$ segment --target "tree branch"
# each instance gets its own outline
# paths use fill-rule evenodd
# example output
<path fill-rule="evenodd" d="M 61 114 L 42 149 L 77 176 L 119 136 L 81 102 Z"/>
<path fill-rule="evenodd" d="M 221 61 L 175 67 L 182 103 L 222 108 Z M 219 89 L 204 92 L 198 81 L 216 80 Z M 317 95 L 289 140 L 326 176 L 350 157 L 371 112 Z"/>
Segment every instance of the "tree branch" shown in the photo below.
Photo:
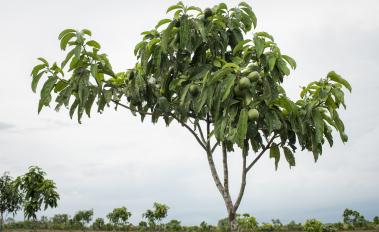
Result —
<path fill-rule="evenodd" d="M 236 212 L 240 204 L 245 190 L 246 184 L 246 179 L 247 171 L 246 164 L 246 160 L 248 153 L 248 140 L 245 140 L 245 143 L 242 154 L 243 160 L 242 173 L 240 190 L 237 198 L 233 208 L 233 211 Z"/>
<path fill-rule="evenodd" d="M 225 143 L 222 143 L 222 153 L 223 161 L 223 165 L 224 175 L 223 173 L 224 181 L 224 191 L 228 193 L 229 195 L 229 180 L 228 171 L 228 167 L 227 152 Z"/>
<path fill-rule="evenodd" d="M 259 154 L 252 162 L 247 168 L 247 172 L 249 172 L 249 171 L 262 156 L 265 152 L 267 150 L 271 147 L 270 146 L 276 137 L 275 133 L 270 140 L 269 140 L 267 144 Z"/>

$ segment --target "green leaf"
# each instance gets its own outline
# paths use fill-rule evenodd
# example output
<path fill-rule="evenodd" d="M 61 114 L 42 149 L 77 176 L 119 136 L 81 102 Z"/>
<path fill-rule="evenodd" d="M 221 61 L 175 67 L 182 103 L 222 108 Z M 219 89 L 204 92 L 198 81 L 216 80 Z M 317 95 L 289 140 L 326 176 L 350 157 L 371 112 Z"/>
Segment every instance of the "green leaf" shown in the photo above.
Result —
<path fill-rule="evenodd" d="M 256 36 L 254 38 L 255 49 L 257 54 L 258 59 L 261 55 L 262 55 L 265 48 L 265 41 L 262 39 Z"/>
<path fill-rule="evenodd" d="M 276 63 L 276 64 L 278 68 L 283 74 L 288 76 L 290 73 L 290 71 L 288 67 L 287 66 L 286 62 L 282 59 L 278 59 Z"/>
<path fill-rule="evenodd" d="M 76 33 L 76 30 L 72 29 L 66 29 L 64 30 L 59 34 L 58 39 L 61 40 L 66 34 L 71 33 Z"/>
<path fill-rule="evenodd" d="M 220 79 L 228 74 L 233 70 L 229 68 L 224 68 L 219 70 L 213 74 L 210 80 L 209 85 L 211 85 L 215 83 L 220 80 Z"/>
<path fill-rule="evenodd" d="M 194 22 L 194 24 L 197 30 L 199 31 L 203 41 L 204 43 L 206 40 L 206 34 L 204 24 L 201 20 L 195 19 Z"/>
<path fill-rule="evenodd" d="M 246 109 L 242 109 L 240 113 L 240 114 L 237 126 L 237 132 L 235 137 L 235 141 L 238 145 L 239 147 L 243 148 L 244 144 L 244 139 L 245 141 L 248 125 L 248 114 Z"/>
<path fill-rule="evenodd" d="M 89 95 L 87 100 L 85 104 L 85 111 L 89 118 L 90 116 L 91 108 L 93 104 L 96 97 L 96 95 L 92 93 L 92 94 Z"/>
<path fill-rule="evenodd" d="M 296 69 L 297 65 L 295 60 L 289 56 L 285 55 L 280 56 L 290 65 L 292 69 Z"/>
<path fill-rule="evenodd" d="M 147 48 L 151 53 L 152 51 L 152 47 L 156 44 L 160 42 L 160 39 L 158 38 L 154 38 L 148 43 Z"/>
<path fill-rule="evenodd" d="M 248 40 L 243 40 L 238 43 L 234 48 L 233 51 L 233 55 L 234 55 L 243 49 L 243 46 L 251 41 L 250 39 L 246 39 Z"/>
<path fill-rule="evenodd" d="M 183 15 L 180 20 L 180 31 L 179 29 L 180 44 L 179 44 L 181 49 L 186 49 L 190 40 L 190 32 L 188 16 L 187 15 Z"/>
<path fill-rule="evenodd" d="M 166 14 L 174 10 L 179 9 L 183 9 L 183 6 L 181 4 L 177 4 L 172 6 L 171 6 L 167 9 Z"/>
<path fill-rule="evenodd" d="M 87 42 L 86 45 L 99 49 L 101 48 L 101 46 L 98 42 L 94 40 L 91 40 Z"/>
<path fill-rule="evenodd" d="M 42 106 L 48 106 L 51 100 L 51 92 L 53 89 L 56 82 L 58 78 L 56 77 L 49 77 L 45 83 L 44 84 L 41 90 L 40 97 L 40 105 L 38 111 L 39 114 L 42 109 Z"/>
<path fill-rule="evenodd" d="M 92 36 L 92 32 L 91 31 L 87 29 L 83 29 L 81 32 L 84 34 L 87 34 L 88 36 Z"/>
<path fill-rule="evenodd" d="M 60 80 L 55 84 L 54 91 L 56 93 L 57 93 L 61 91 L 65 88 L 67 87 L 68 83 L 66 80 Z"/>
<path fill-rule="evenodd" d="M 69 41 L 76 35 L 72 33 L 68 33 L 70 34 L 67 34 L 61 39 L 60 44 L 60 48 L 63 50 L 65 50 Z"/>
<path fill-rule="evenodd" d="M 32 76 L 36 76 L 40 70 L 41 70 L 46 67 L 48 67 L 44 64 L 38 64 L 40 65 L 36 65 L 33 69 L 31 73 Z"/>
<path fill-rule="evenodd" d="M 192 11 L 190 10 L 194 11 L 197 11 L 201 13 L 202 12 L 201 8 L 193 6 L 191 6 L 187 8 L 187 11 Z"/>
<path fill-rule="evenodd" d="M 271 53 L 267 55 L 268 65 L 269 65 L 269 69 L 271 72 L 274 68 L 276 63 L 277 58 L 276 54 Z"/>
<path fill-rule="evenodd" d="M 74 55 L 75 49 L 73 49 L 69 52 L 68 53 L 64 61 L 62 61 L 61 66 L 62 70 L 68 62 L 72 57 Z"/>
<path fill-rule="evenodd" d="M 252 12 L 251 6 L 244 2 L 242 2 L 238 5 L 240 5 L 242 10 L 248 15 L 249 15 L 249 16 L 252 21 L 254 28 L 256 28 L 257 24 L 257 20 L 256 16 L 253 11 Z"/>
<path fill-rule="evenodd" d="M 33 77 L 31 87 L 33 92 L 35 93 L 36 91 L 37 86 L 40 79 L 44 73 L 45 72 L 43 72 L 39 73 L 38 75 L 36 75 Z"/>
<path fill-rule="evenodd" d="M 47 68 L 49 65 L 49 64 L 47 60 L 41 57 L 39 57 L 38 60 L 39 60 L 45 64 Z"/>
<path fill-rule="evenodd" d="M 274 40 L 273 36 L 269 34 L 266 32 L 258 32 L 254 34 L 257 36 L 264 37 L 270 39 L 273 43 L 274 41 Z"/>
<path fill-rule="evenodd" d="M 169 19 L 163 19 L 159 21 L 155 28 L 156 29 L 157 29 L 161 26 L 165 24 L 169 23 L 173 20 Z"/>
<path fill-rule="evenodd" d="M 69 112 L 70 117 L 72 120 L 75 111 L 79 104 L 79 103 L 78 99 L 76 99 L 71 106 Z"/>
<path fill-rule="evenodd" d="M 344 79 L 334 71 L 332 71 L 328 73 L 327 77 L 332 80 L 343 85 L 344 86 L 351 92 L 352 90 L 352 88 L 348 81 L 347 81 Z"/>
<path fill-rule="evenodd" d="M 315 138 L 317 143 L 321 143 L 321 141 L 323 137 L 324 123 L 321 115 L 319 110 L 315 109 L 312 114 L 313 122 L 315 129 Z"/>
<path fill-rule="evenodd" d="M 285 156 L 286 159 L 289 164 L 290 168 L 296 165 L 295 160 L 295 158 L 291 150 L 287 147 L 283 147 L 282 149 L 283 149 Z"/>
<path fill-rule="evenodd" d="M 230 94 L 231 91 L 234 85 L 235 79 L 235 75 L 231 74 L 228 74 L 228 76 L 223 83 L 223 94 L 221 100 L 222 102 L 226 100 Z"/>
<path fill-rule="evenodd" d="M 274 158 L 275 162 L 275 167 L 276 171 L 278 169 L 278 165 L 280 158 L 280 151 L 278 145 L 276 143 L 272 143 L 271 147 L 270 148 L 270 158 Z"/>

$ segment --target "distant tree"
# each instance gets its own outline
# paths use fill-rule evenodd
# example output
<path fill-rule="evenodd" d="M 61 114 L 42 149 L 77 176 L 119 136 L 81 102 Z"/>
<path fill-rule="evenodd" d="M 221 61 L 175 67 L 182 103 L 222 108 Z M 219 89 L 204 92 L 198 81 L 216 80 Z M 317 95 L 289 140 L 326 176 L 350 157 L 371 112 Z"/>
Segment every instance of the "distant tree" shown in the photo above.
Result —
<path fill-rule="evenodd" d="M 157 222 L 161 221 L 161 220 L 167 216 L 168 211 L 169 207 L 167 205 L 155 202 L 153 206 L 153 209 L 148 209 L 142 216 L 148 220 L 149 226 L 151 229 L 155 228 Z"/>
<path fill-rule="evenodd" d="M 73 218 L 73 222 L 80 225 L 80 227 L 84 228 L 86 224 L 90 223 L 90 222 L 92 219 L 94 213 L 93 209 L 89 210 L 81 210 L 77 212 L 76 213 Z"/>
<path fill-rule="evenodd" d="M 212 230 L 212 225 L 210 225 L 204 221 L 202 221 L 199 226 L 200 227 L 200 231 L 203 232 L 208 232 Z"/>
<path fill-rule="evenodd" d="M 272 223 L 274 228 L 274 230 L 281 231 L 283 229 L 283 225 L 279 219 L 272 219 Z"/>
<path fill-rule="evenodd" d="M 52 223 L 54 224 L 58 224 L 63 225 L 68 224 L 69 220 L 69 215 L 67 214 L 55 214 L 51 219 Z"/>
<path fill-rule="evenodd" d="M 169 231 L 182 231 L 182 229 L 181 222 L 177 220 L 173 219 L 174 220 L 170 220 L 167 224 L 166 222 L 165 228 L 166 227 L 165 229 Z"/>
<path fill-rule="evenodd" d="M 287 229 L 287 230 L 292 231 L 302 231 L 303 229 L 303 227 L 301 223 L 296 223 L 296 222 L 292 220 L 293 221 L 291 221 L 286 225 Z"/>
<path fill-rule="evenodd" d="M 132 214 L 128 211 L 126 207 L 120 207 L 122 208 L 117 208 L 113 209 L 113 211 L 107 215 L 107 217 L 109 220 L 115 227 L 124 226 L 128 224 L 128 221 Z"/>
<path fill-rule="evenodd" d="M 99 113 L 114 104 L 115 108 L 123 107 L 143 120 L 150 115 L 154 124 L 161 118 L 168 127 L 175 120 L 193 135 L 206 156 L 215 185 L 223 199 L 227 211 L 230 229 L 234 232 L 238 230 L 236 215 L 245 191 L 248 173 L 252 171 L 256 163 L 268 152 L 277 170 L 280 158 L 286 160 L 291 168 L 296 165 L 294 154 L 297 149 L 312 151 L 315 162 L 322 153 L 325 142 L 333 146 L 333 127 L 345 143 L 348 139 L 343 121 L 339 117 L 338 109 L 346 106 L 344 100 L 345 88 L 351 91 L 351 85 L 333 70 L 322 78 L 309 84 L 301 91 L 299 99 L 291 100 L 283 86 L 284 80 L 296 66 L 295 60 L 283 53 L 271 35 L 266 32 L 251 31 L 256 28 L 257 20 L 251 6 L 243 1 L 235 7 L 230 8 L 224 3 L 203 10 L 194 6 L 187 7 L 181 2 L 168 8 L 167 12 L 176 11 L 171 19 L 162 19 L 153 30 L 142 32 L 143 38 L 136 46 L 134 52 L 138 62 L 127 71 L 115 73 L 105 53 L 100 53 L 101 45 L 91 38 L 92 34 L 88 29 L 81 30 L 65 29 L 59 36 L 61 50 L 68 50 L 66 57 L 60 64 L 54 63 L 50 65 L 44 58 L 38 58 L 42 62 L 32 69 L 32 90 L 36 91 L 37 85 L 42 76 L 47 77 L 42 87 L 38 107 L 38 112 L 53 101 L 56 105 L 55 110 L 59 110 L 64 106 L 69 109 L 71 119 L 76 112 L 79 124 L 85 112 L 90 117 L 91 109 L 95 104 Z M 241 156 L 241 181 L 236 199 L 232 199 L 229 188 L 228 154 L 238 149 Z M 214 160 L 217 147 L 222 152 L 223 180 L 219 176 Z"/>
<path fill-rule="evenodd" d="M 60 199 L 58 192 L 56 190 L 56 184 L 51 180 L 45 178 L 46 174 L 42 169 L 36 166 L 31 166 L 26 174 L 23 175 L 16 178 L 15 183 L 16 187 L 23 193 L 23 205 L 24 215 L 26 219 L 31 219 L 35 220 L 37 217 L 36 213 L 41 210 L 42 206 L 45 211 L 48 207 L 53 208 L 57 207 L 58 200 Z"/>
<path fill-rule="evenodd" d="M 373 219 L 373 223 L 377 225 L 379 225 L 379 216 L 375 216 Z"/>
<path fill-rule="evenodd" d="M 344 223 L 348 224 L 350 227 L 355 228 L 363 228 L 368 226 L 368 223 L 364 216 L 362 215 L 357 211 L 349 209 L 345 209 L 343 213 L 343 219 Z"/>
<path fill-rule="evenodd" d="M 93 230 L 103 230 L 105 226 L 105 223 L 103 218 L 96 218 L 92 225 Z"/>
<path fill-rule="evenodd" d="M 17 211 L 21 209 L 22 199 L 22 195 L 15 185 L 15 184 L 11 176 L 6 172 L 0 178 L 0 232 L 3 230 L 4 218 L 6 214 L 16 214 Z"/>
<path fill-rule="evenodd" d="M 308 219 L 304 224 L 304 231 L 309 232 L 323 232 L 323 224 L 319 221 L 316 219 Z"/>

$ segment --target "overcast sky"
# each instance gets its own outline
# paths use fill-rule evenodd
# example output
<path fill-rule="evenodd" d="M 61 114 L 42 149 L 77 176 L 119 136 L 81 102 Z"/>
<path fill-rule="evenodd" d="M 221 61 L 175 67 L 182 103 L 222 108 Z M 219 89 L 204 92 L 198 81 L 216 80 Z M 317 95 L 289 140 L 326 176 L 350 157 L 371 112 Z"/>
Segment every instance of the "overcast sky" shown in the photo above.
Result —
<path fill-rule="evenodd" d="M 153 28 L 158 20 L 165 17 L 165 9 L 177 1 L 115 1 L 102 1 L 0 0 L 0 172 L 10 171 L 13 176 L 22 175 L 30 165 L 37 165 L 43 168 L 57 184 L 61 198 L 58 208 L 39 214 L 50 216 L 57 213 L 71 214 L 80 209 L 94 209 L 96 217 L 104 217 L 112 208 L 126 206 L 133 214 L 131 221 L 135 223 L 141 220 L 141 214 L 156 201 L 170 205 L 168 219 L 178 219 L 184 224 L 198 224 L 204 220 L 213 224 L 226 215 L 224 204 L 212 180 L 205 155 L 190 134 L 176 123 L 167 128 L 161 123 L 153 125 L 147 121 L 143 124 L 129 113 L 120 109 L 117 113 L 110 109 L 103 114 L 84 119 L 82 126 L 69 119 L 67 110 L 58 113 L 51 109 L 45 109 L 37 116 L 38 95 L 32 93 L 30 86 L 30 71 L 37 62 L 36 57 L 43 56 L 50 61 L 61 60 L 63 54 L 60 50 L 57 35 L 65 28 L 92 29 L 94 39 L 99 40 L 117 72 L 134 65 L 133 47 L 141 39 L 140 32 Z M 379 140 L 378 114 L 379 84 L 379 2 L 375 0 L 369 1 L 326 0 L 322 1 L 250 1 L 258 18 L 258 31 L 266 31 L 272 34 L 282 51 L 296 59 L 298 67 L 285 82 L 289 95 L 295 99 L 299 97 L 300 86 L 325 76 L 328 71 L 333 70 L 345 77 L 353 86 L 353 93 L 346 96 L 348 109 L 341 112 L 350 140 L 346 145 L 337 140 L 333 149 L 326 148 L 318 163 L 314 163 L 312 153 L 299 151 L 296 155 L 297 166 L 290 170 L 287 163 L 281 162 L 279 170 L 275 172 L 273 160 L 265 156 L 248 176 L 248 186 L 239 212 L 253 214 L 261 222 L 279 218 L 286 223 L 290 220 L 303 221 L 308 218 L 318 218 L 325 222 L 339 221 L 345 208 L 357 209 L 370 220 L 379 213 L 379 152 L 377 147 Z M 232 154 L 232 188 L 237 189 L 239 173 L 239 154 Z M 220 1 L 188 0 L 184 4 L 205 7 L 214 5 Z M 229 6 L 235 6 L 240 1 L 228 1 Z"/>

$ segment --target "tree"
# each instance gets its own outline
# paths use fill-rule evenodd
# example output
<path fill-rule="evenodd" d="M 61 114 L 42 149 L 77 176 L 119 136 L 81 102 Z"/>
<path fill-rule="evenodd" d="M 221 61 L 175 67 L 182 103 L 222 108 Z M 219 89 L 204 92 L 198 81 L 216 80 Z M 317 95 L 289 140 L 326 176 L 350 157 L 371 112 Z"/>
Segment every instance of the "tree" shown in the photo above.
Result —
<path fill-rule="evenodd" d="M 358 228 L 367 227 L 368 223 L 364 216 L 362 215 L 357 211 L 356 211 L 349 209 L 345 209 L 343 213 L 343 222 L 348 225 L 352 228 Z"/>
<path fill-rule="evenodd" d="M 73 218 L 73 222 L 77 224 L 82 228 L 84 228 L 86 224 L 88 224 L 92 219 L 94 213 L 93 209 L 89 210 L 81 210 L 77 212 L 76 213 Z"/>
<path fill-rule="evenodd" d="M 128 224 L 128 220 L 131 216 L 132 215 L 131 212 L 128 211 L 126 207 L 120 207 L 122 208 L 117 208 L 113 209 L 113 211 L 107 215 L 107 217 L 109 220 L 115 227 L 124 226 Z"/>
<path fill-rule="evenodd" d="M 31 219 L 31 217 L 34 221 L 37 217 L 36 213 L 41 210 L 43 205 L 45 211 L 48 207 L 53 208 L 57 207 L 57 203 L 60 198 L 58 193 L 56 190 L 56 184 L 51 180 L 45 178 L 46 174 L 42 169 L 36 166 L 31 166 L 26 174 L 22 176 L 17 177 L 15 181 L 16 187 L 22 192 L 24 197 L 23 201 L 23 205 L 24 215 L 26 219 Z"/>
<path fill-rule="evenodd" d="M 103 218 L 99 218 L 95 219 L 95 220 L 92 225 L 92 229 L 95 230 L 103 230 L 105 226 L 105 223 Z"/>
<path fill-rule="evenodd" d="M 162 118 L 168 127 L 174 120 L 191 133 L 205 153 L 213 179 L 224 201 L 232 231 L 238 230 L 236 216 L 245 190 L 247 175 L 267 151 L 274 160 L 276 170 L 281 156 L 287 161 L 290 167 L 295 166 L 294 152 L 298 148 L 312 152 L 316 162 L 322 153 L 325 141 L 333 145 L 333 127 L 338 133 L 344 143 L 348 140 L 344 124 L 337 111 L 341 106 L 346 107 L 344 100 L 344 88 L 351 90 L 350 84 L 334 71 L 329 72 L 325 77 L 311 83 L 302 89 L 299 100 L 292 100 L 287 96 L 282 84 L 284 80 L 297 65 L 294 59 L 282 53 L 270 33 L 251 31 L 256 28 L 257 20 L 250 6 L 244 2 L 233 8 L 229 8 L 223 3 L 204 10 L 193 6 L 187 7 L 180 2 L 168 8 L 167 13 L 175 11 L 173 18 L 160 20 L 156 27 L 142 33 L 143 37 L 142 41 L 136 45 L 134 52 L 137 59 L 135 66 L 124 72 L 114 73 L 106 54 L 100 52 L 101 47 L 99 43 L 91 38 L 92 34 L 88 29 L 77 31 L 73 29 L 65 29 L 59 36 L 61 50 L 68 50 L 66 58 L 59 64 L 55 63 L 51 64 L 43 58 L 38 58 L 42 62 L 32 69 L 32 90 L 36 91 L 37 85 L 43 75 L 47 77 L 41 89 L 38 109 L 38 113 L 54 99 L 57 112 L 63 106 L 68 107 L 71 119 L 76 112 L 79 124 L 84 113 L 90 116 L 93 105 L 97 104 L 97 112 L 101 113 L 113 104 L 116 109 L 122 107 L 145 120 L 149 115 L 154 124 Z M 236 150 L 241 151 L 241 181 L 239 193 L 234 201 L 229 190 L 228 154 Z M 214 157 L 217 149 L 221 149 L 223 173 L 222 180 L 215 166 Z"/>
<path fill-rule="evenodd" d="M 169 208 L 167 205 L 155 202 L 153 206 L 153 209 L 148 209 L 142 216 L 148 220 L 149 226 L 152 229 L 154 229 L 156 225 L 156 223 L 160 221 L 167 216 L 167 213 Z"/>
<path fill-rule="evenodd" d="M 21 209 L 22 200 L 22 196 L 18 189 L 17 189 L 11 176 L 9 176 L 9 173 L 5 172 L 0 178 L 0 232 L 3 230 L 4 218 L 6 214 L 16 214 L 17 211 Z"/>

